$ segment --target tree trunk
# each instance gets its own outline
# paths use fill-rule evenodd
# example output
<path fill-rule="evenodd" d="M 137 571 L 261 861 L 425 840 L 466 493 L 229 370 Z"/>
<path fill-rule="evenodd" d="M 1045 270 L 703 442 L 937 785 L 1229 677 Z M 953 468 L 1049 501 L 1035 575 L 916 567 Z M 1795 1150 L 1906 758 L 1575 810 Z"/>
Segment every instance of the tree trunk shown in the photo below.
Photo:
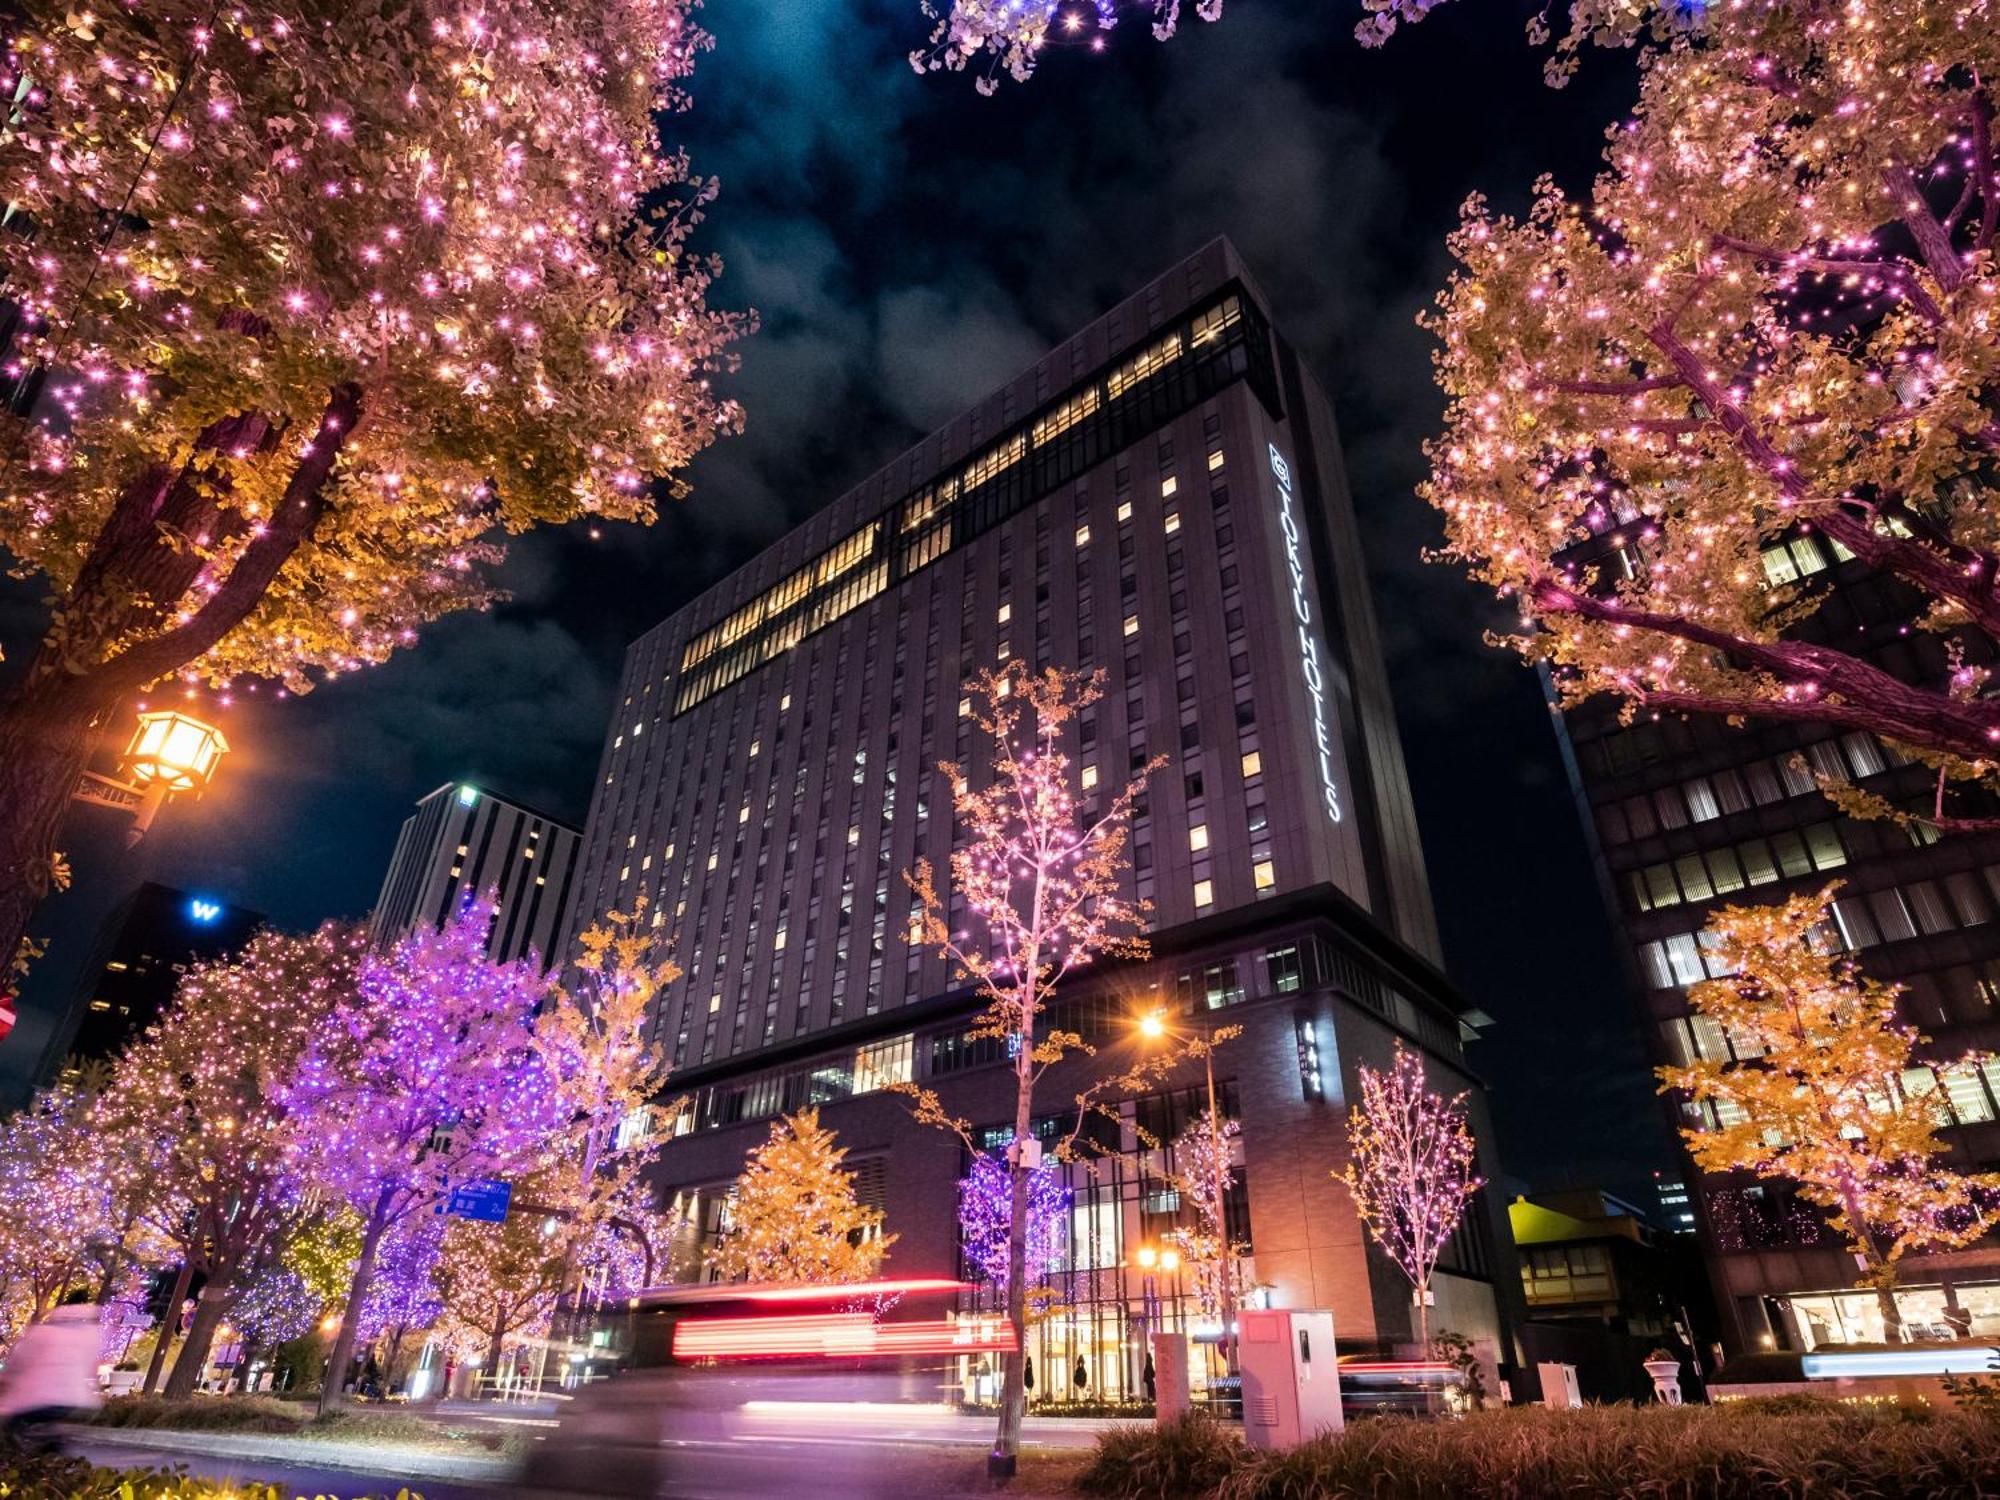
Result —
<path fill-rule="evenodd" d="M 230 1277 L 226 1268 L 218 1268 L 211 1272 L 199 1297 L 189 1329 L 164 1390 L 164 1395 L 171 1400 L 187 1399 L 194 1394 L 226 1311 Z"/>
<path fill-rule="evenodd" d="M 51 890 L 57 858 L 57 831 L 95 744 L 98 728 L 117 709 L 117 696 L 99 700 L 73 690 L 67 678 L 36 677 L 32 671 L 0 704 L 0 984 L 4 984 L 7 962 L 20 950 L 36 906 Z"/>
<path fill-rule="evenodd" d="M 1032 1130 L 1033 1049 L 1024 1035 L 1017 1060 L 1017 1104 L 1010 1178 L 1010 1204 L 1008 1253 L 1007 1314 L 1018 1345 L 1005 1359 L 997 1436 L 988 1460 L 989 1478 L 1011 1478 L 1017 1470 L 1017 1458 L 1025 1412 L 1025 1361 L 1029 1352 L 1025 1316 L 1026 1244 L 1028 1208 L 1028 1174 L 1023 1160 Z"/>
<path fill-rule="evenodd" d="M 156 1390 L 163 1369 L 168 1348 L 192 1279 L 192 1265 L 184 1262 L 178 1274 L 160 1330 L 142 1389 L 142 1393 L 150 1395 Z"/>
<path fill-rule="evenodd" d="M 387 1227 L 386 1216 L 390 1191 L 385 1188 L 367 1225 L 349 1294 L 322 1381 L 318 1412 L 325 1415 L 345 1404 L 344 1384 L 348 1365 L 353 1357 L 359 1320 L 372 1279 L 379 1247 Z"/>
<path fill-rule="evenodd" d="M 363 408 L 361 387 L 347 383 L 331 391 L 314 440 L 299 459 L 269 520 L 242 549 L 227 574 L 191 615 L 165 628 L 208 566 L 200 549 L 164 545 L 167 533 L 207 537 L 214 546 L 241 534 L 241 514 L 217 509 L 212 492 L 219 478 L 196 456 L 178 471 L 152 465 L 125 486 L 61 604 L 66 618 L 84 622 L 42 646 L 21 680 L 0 705 L 0 978 L 22 948 L 35 907 L 49 891 L 57 853 L 57 829 L 97 736 L 126 696 L 200 658 L 253 612 L 291 555 L 313 534 L 328 501 L 328 480 Z M 250 452 L 274 442 L 278 431 L 261 416 L 248 413 L 214 422 L 197 440 L 196 451 Z"/>
<path fill-rule="evenodd" d="M 1904 1326 L 1897 1303 L 1893 1286 L 1878 1282 L 1876 1292 L 1884 1323 L 1884 1342 L 1894 1344 L 1904 1342 Z"/>
<path fill-rule="evenodd" d="M 500 1368 L 507 1325 L 505 1315 L 496 1315 L 490 1336 L 489 1345 L 483 1368 L 483 1373 L 489 1381 L 497 1377 Z"/>

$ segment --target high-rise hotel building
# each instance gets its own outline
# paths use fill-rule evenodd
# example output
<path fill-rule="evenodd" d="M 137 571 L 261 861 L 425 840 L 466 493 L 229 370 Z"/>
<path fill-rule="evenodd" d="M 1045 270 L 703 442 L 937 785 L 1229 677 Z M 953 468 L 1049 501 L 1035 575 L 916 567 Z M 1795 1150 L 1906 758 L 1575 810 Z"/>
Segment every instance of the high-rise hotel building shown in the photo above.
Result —
<path fill-rule="evenodd" d="M 1473 1016 L 1441 971 L 1429 891 L 1332 411 L 1226 242 L 1217 241 L 1160 277 L 665 621 L 629 649 L 590 814 L 573 923 L 644 896 L 684 970 L 660 997 L 654 1025 L 693 1107 L 664 1155 L 663 1188 L 689 1215 L 689 1259 L 724 1228 L 730 1182 L 777 1114 L 818 1105 L 893 1233 L 892 1269 L 947 1275 L 961 1268 L 955 1207 L 965 1145 L 914 1123 L 895 1082 L 929 1085 L 996 1150 L 1011 1134 L 1013 1075 L 1003 1045 L 967 1035 L 979 1002 L 933 953 L 911 944 L 912 897 L 903 877 L 922 857 L 943 870 L 955 835 L 943 760 L 982 771 L 991 754 L 969 714 L 966 681 L 1005 660 L 1101 670 L 1106 685 L 1069 745 L 1084 793 L 1105 797 L 1160 754 L 1132 840 L 1128 893 L 1152 902 L 1151 958 L 1073 977 L 1044 1024 L 1083 1034 L 1099 1049 L 1044 1079 L 1038 1133 L 1067 1130 L 1080 1081 L 1143 1045 L 1133 1022 L 1157 1006 L 1188 1024 L 1241 1024 L 1215 1063 L 1223 1109 L 1242 1123 L 1231 1227 L 1257 1298 L 1332 1309 L 1343 1347 L 1388 1349 L 1411 1339 L 1411 1291 L 1366 1238 L 1334 1171 L 1345 1161 L 1345 1112 L 1360 1064 L 1387 1065 L 1397 1041 L 1421 1052 L 1438 1088 L 1479 1092 L 1462 1056 Z M 1033 1332 L 1041 1395 L 1068 1394 L 1080 1359 L 1092 1396 L 1138 1391 L 1147 1316 L 1204 1328 L 1191 1280 L 1153 1255 L 1187 1215 L 1171 1182 L 1174 1139 L 1204 1105 L 1200 1067 L 1092 1122 L 1093 1169 L 1074 1168 L 1071 1234 L 1053 1278 L 1062 1306 Z M 1484 1204 L 1447 1255 L 1432 1324 L 1464 1331 L 1507 1359 L 1494 1284 L 1498 1227 Z"/>
<path fill-rule="evenodd" d="M 1932 1039 L 1924 1056 L 1946 1060 L 1986 1053 L 1984 1067 L 1939 1078 L 1928 1065 L 1911 1069 L 1902 1082 L 1913 1094 L 1942 1089 L 1953 1125 L 1943 1133 L 1959 1167 L 2000 1168 L 2000 962 L 2000 834 L 1939 835 L 1927 825 L 1848 818 L 1821 793 L 1814 774 L 1853 784 L 1907 809 L 1929 809 L 1937 773 L 1866 734 L 1755 721 L 1741 728 L 1712 717 L 1645 717 L 1621 726 L 1617 704 L 1601 698 L 1564 715 L 1574 773 L 1658 1060 L 1736 1057 L 1734 1039 L 1688 1011 L 1687 986 L 1718 974 L 1699 937 L 1716 906 L 1773 902 L 1841 880 L 1828 933 L 1875 979 L 1906 985 L 1905 1019 Z M 1731 1350 L 1879 1341 L 1885 1334 L 1876 1294 L 1855 1289 L 1855 1263 L 1820 1216 L 1780 1182 L 1697 1174 L 1690 1164 L 1691 1205 Z M 1763 569 L 1774 587 L 1810 578 L 1825 589 L 1817 611 L 1793 628 L 1800 637 L 1832 642 L 1907 680 L 1941 681 L 1949 669 L 1940 637 L 1909 626 L 1922 604 L 1904 585 L 1873 573 L 1822 536 L 1798 533 L 1763 550 Z M 1907 1328 L 2000 1338 L 2000 1247 L 1990 1243 L 1958 1253 L 1914 1257 L 1903 1264 L 1897 1302 Z M 1642 564 L 1636 512 L 1604 514 L 1574 555 L 1613 577 Z M 1676 1114 L 1675 1125 L 1707 1124 L 1698 1113 Z"/>

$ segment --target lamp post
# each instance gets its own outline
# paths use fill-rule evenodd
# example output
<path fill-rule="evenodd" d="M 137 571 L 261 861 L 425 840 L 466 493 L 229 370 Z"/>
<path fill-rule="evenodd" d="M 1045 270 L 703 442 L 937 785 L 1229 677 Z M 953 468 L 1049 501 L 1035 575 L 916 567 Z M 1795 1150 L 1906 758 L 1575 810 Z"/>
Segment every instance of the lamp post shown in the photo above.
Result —
<path fill-rule="evenodd" d="M 133 736 L 120 758 L 129 781 L 85 770 L 72 794 L 74 800 L 127 813 L 134 819 L 127 835 L 127 846 L 136 845 L 149 829 L 157 813 L 171 794 L 205 789 L 229 746 L 220 729 L 175 710 L 156 710 L 139 713 Z"/>
<path fill-rule="evenodd" d="M 1204 1019 L 1184 1028 L 1170 1027 L 1163 1012 L 1154 1009 L 1139 1020 L 1140 1034 L 1149 1039 L 1167 1038 L 1194 1031 L 1204 1064 L 1213 1175 L 1212 1187 L 1217 1223 L 1217 1285 L 1222 1327 L 1222 1348 L 1226 1376 L 1236 1373 L 1234 1276 L 1226 1213 L 1226 1195 L 1230 1168 L 1226 1137 L 1223 1133 L 1213 1069 L 1213 1054 L 1216 1043 L 1214 1023 Z"/>

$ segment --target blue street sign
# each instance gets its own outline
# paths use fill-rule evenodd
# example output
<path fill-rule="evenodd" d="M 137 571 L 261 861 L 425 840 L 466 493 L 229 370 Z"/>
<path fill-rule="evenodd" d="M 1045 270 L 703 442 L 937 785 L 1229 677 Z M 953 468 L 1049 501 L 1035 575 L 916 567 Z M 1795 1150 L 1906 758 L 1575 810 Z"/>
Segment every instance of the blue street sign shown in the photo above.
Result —
<path fill-rule="evenodd" d="M 512 1190 L 512 1183 L 496 1180 L 472 1180 L 459 1184 L 451 1193 L 446 1210 L 450 1215 L 471 1220 L 497 1223 L 504 1222 L 508 1215 Z"/>

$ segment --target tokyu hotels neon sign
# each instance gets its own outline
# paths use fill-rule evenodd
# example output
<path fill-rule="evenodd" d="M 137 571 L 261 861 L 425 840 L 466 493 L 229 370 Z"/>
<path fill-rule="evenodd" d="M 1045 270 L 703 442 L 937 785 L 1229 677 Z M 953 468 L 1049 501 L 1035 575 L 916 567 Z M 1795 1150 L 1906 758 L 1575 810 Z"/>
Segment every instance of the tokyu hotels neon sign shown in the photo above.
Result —
<path fill-rule="evenodd" d="M 1331 822 L 1340 823 L 1343 815 L 1333 768 L 1333 753 L 1327 719 L 1325 681 L 1321 653 L 1312 627 L 1312 616 L 1306 588 L 1306 575 L 1301 550 L 1301 533 L 1294 507 L 1294 490 L 1289 465 L 1274 444 L 1269 445 L 1270 466 L 1278 484 L 1279 510 L 1291 587 L 1291 598 L 1304 679 L 1311 703 L 1314 739 L 1323 807 Z"/>

